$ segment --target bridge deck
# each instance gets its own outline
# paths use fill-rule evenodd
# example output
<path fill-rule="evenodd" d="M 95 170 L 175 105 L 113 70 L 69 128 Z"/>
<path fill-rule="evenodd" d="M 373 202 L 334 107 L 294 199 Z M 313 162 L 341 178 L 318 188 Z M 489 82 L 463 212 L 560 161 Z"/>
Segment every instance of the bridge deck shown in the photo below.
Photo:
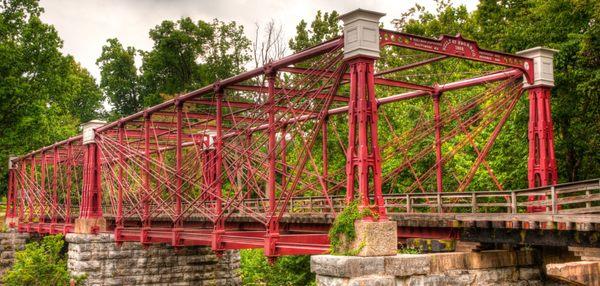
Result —
<path fill-rule="evenodd" d="M 449 238 L 485 242 L 500 242 L 548 245 L 600 247 L 600 243 L 597 238 L 600 233 L 600 179 L 539 188 L 509 191 L 466 193 L 441 193 L 389 194 L 385 196 L 389 218 L 397 222 L 399 240 L 414 237 L 427 238 Z M 332 197 L 333 209 L 323 197 L 296 197 L 290 202 L 292 211 L 283 215 L 280 221 L 281 229 L 277 246 L 281 254 L 314 254 L 327 252 L 329 245 L 327 233 L 335 217 L 335 212 L 339 212 L 344 204 L 343 197 Z M 108 230 L 114 232 L 120 241 L 138 241 L 144 243 L 167 243 L 175 245 L 211 245 L 213 230 L 213 218 L 194 213 L 188 217 L 182 228 L 176 229 L 170 217 L 163 214 L 152 216 L 151 228 L 141 228 L 141 218 L 130 217 L 125 220 L 123 228 L 117 230 L 113 214 L 105 212 L 104 216 L 108 224 Z M 255 217 L 242 213 L 235 213 L 228 216 L 221 238 L 226 249 L 254 248 L 264 248 L 265 227 Z M 73 231 L 72 223 L 19 223 L 19 230 L 25 232 L 54 233 L 64 233 Z M 260 211 L 265 200 L 250 199 L 245 202 L 249 208 Z M 527 207 L 535 207 L 538 212 L 526 213 Z M 546 198 L 534 201 L 527 200 L 531 196 Z"/>

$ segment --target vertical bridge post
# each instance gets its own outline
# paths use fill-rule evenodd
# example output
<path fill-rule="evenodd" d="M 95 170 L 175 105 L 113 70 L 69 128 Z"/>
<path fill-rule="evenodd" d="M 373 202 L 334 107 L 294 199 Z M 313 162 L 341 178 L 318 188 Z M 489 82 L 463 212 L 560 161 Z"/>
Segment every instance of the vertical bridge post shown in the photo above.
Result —
<path fill-rule="evenodd" d="M 276 111 L 273 109 L 276 103 L 275 94 L 275 88 L 277 75 L 277 71 L 272 69 L 270 65 L 265 68 L 265 72 L 267 79 L 268 87 L 268 105 L 269 103 L 268 120 L 269 127 L 268 130 L 268 144 L 267 148 L 268 164 L 268 175 L 266 189 L 269 207 L 268 212 L 269 213 L 264 244 L 264 250 L 265 254 L 269 259 L 272 262 L 276 254 L 276 244 L 280 237 L 279 228 L 279 221 L 276 214 L 278 202 L 276 196 L 277 183 L 276 180 L 276 171 L 277 153 L 276 146 L 277 140 Z"/>
<path fill-rule="evenodd" d="M 82 142 L 84 148 L 83 165 L 83 186 L 80 205 L 79 217 L 75 222 L 75 233 L 95 233 L 106 230 L 106 222 L 103 217 L 102 206 L 101 179 L 101 158 L 98 146 L 95 140 L 95 129 L 107 123 L 105 121 L 93 120 L 82 125 L 82 131 L 83 135 Z"/>
<path fill-rule="evenodd" d="M 557 50 L 541 47 L 537 47 L 519 52 L 516 54 L 533 59 L 534 65 L 534 76 L 532 84 L 524 84 L 529 94 L 529 114 L 528 137 L 529 144 L 528 167 L 528 184 L 529 188 L 551 185 L 557 184 L 557 174 L 553 138 L 553 126 L 551 114 L 550 99 L 551 90 L 554 85 L 553 66 L 553 57 Z M 529 206 L 528 212 L 546 211 L 545 207 L 535 207 Z M 530 196 L 528 201 L 533 201 L 537 199 L 544 200 L 545 196 L 538 197 Z"/>
<path fill-rule="evenodd" d="M 9 228 L 13 228 L 17 227 L 18 222 L 17 209 L 17 177 L 16 170 L 17 166 L 15 162 L 16 162 L 17 158 L 13 156 L 10 156 L 8 162 L 8 181 L 7 200 L 6 204 L 5 225 Z"/>
<path fill-rule="evenodd" d="M 357 256 L 372 256 L 395 255 L 397 251 L 397 226 L 395 221 L 388 221 L 381 187 L 381 157 L 378 142 L 378 107 L 375 94 L 374 73 L 374 62 L 380 57 L 379 19 L 386 14 L 358 9 L 340 16 L 343 22 L 344 42 L 344 59 L 350 67 L 350 85 L 348 146 L 346 157 L 346 172 L 347 178 L 346 199 L 347 203 L 355 199 L 355 185 L 358 186 L 359 207 L 363 210 L 369 209 L 372 213 L 362 220 L 355 222 L 356 236 L 354 247 L 360 249 Z"/>
<path fill-rule="evenodd" d="M 213 156 L 211 156 L 211 165 L 214 166 L 214 171 L 213 178 L 210 184 L 213 191 L 211 197 L 214 198 L 214 214 L 216 218 L 214 222 L 211 243 L 211 247 L 218 255 L 222 255 L 224 249 L 222 236 L 225 234 L 225 223 L 223 213 L 222 171 L 223 141 L 223 108 L 222 106 L 224 94 L 224 89 L 217 83 L 214 90 L 216 101 L 216 132 L 214 138 L 214 149 Z"/>

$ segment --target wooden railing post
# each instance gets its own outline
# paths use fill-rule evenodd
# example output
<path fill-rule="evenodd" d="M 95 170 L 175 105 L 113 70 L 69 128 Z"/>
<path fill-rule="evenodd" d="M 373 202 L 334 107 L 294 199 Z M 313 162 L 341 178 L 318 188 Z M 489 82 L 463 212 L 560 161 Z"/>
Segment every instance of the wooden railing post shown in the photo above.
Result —
<path fill-rule="evenodd" d="M 478 209 L 477 204 L 477 195 L 474 191 L 472 194 L 471 202 L 472 208 L 472 213 L 477 213 Z"/>
<path fill-rule="evenodd" d="M 442 206 L 442 202 L 441 193 L 437 193 L 436 198 L 437 196 L 437 209 L 438 213 L 442 213 L 443 211 Z"/>
<path fill-rule="evenodd" d="M 516 193 L 513 191 L 511 191 L 511 212 L 514 214 L 518 213 L 517 212 L 517 202 Z"/>
<path fill-rule="evenodd" d="M 552 214 L 557 214 L 558 212 L 557 206 L 557 202 L 556 191 L 554 186 L 552 186 L 551 189 L 551 194 L 552 210 Z"/>
<path fill-rule="evenodd" d="M 588 189 L 586 189 L 586 198 L 588 201 L 586 203 L 586 207 L 587 209 L 591 208 L 592 204 L 591 206 L 591 201 L 589 201 L 591 195 L 591 191 Z"/>
<path fill-rule="evenodd" d="M 407 213 L 411 213 L 412 211 L 412 199 L 408 193 L 406 196 L 406 211 Z"/>

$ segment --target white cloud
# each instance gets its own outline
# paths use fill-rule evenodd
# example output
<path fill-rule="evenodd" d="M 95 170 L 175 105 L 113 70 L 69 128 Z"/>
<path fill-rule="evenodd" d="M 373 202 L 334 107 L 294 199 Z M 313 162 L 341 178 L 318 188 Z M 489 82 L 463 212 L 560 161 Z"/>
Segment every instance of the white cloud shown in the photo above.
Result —
<path fill-rule="evenodd" d="M 262 25 L 272 19 L 282 24 L 287 39 L 295 35 L 295 27 L 302 18 L 309 22 L 313 19 L 317 10 L 328 11 L 335 10 L 342 13 L 358 8 L 368 9 L 386 13 L 382 21 L 386 27 L 391 27 L 390 21 L 417 3 L 433 10 L 435 6 L 433 0 L 338 0 L 328 1 L 306 0 L 269 0 L 265 1 L 233 0 L 210 1 L 190 0 L 169 1 L 165 0 L 85 0 L 42 0 L 41 5 L 46 9 L 42 20 L 55 26 L 64 42 L 63 51 L 72 55 L 98 79 L 99 71 L 95 63 L 107 38 L 117 37 L 125 46 L 133 46 L 138 49 L 149 50 L 153 43 L 148 37 L 148 31 L 165 19 L 176 20 L 182 17 L 188 17 L 208 21 L 214 18 L 224 21 L 235 21 L 243 25 L 249 38 L 253 38 L 255 23 Z M 477 6 L 477 0 L 459 0 L 455 4 L 465 4 L 470 11 Z"/>

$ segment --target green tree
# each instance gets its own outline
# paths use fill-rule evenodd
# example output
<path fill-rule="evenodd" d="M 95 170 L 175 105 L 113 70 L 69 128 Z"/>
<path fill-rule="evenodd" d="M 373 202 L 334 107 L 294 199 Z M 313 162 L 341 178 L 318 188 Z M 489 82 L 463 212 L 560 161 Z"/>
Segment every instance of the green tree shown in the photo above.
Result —
<path fill-rule="evenodd" d="M 196 60 L 204 54 L 204 49 L 208 40 L 213 34 L 213 30 L 209 24 L 203 21 L 194 22 L 189 18 L 182 18 L 176 22 L 170 21 L 164 21 L 149 32 L 150 37 L 154 42 L 153 50 L 146 52 L 141 52 L 144 61 L 141 68 L 144 99 L 144 105 L 148 106 L 162 101 L 161 94 L 167 94 L 172 95 L 183 91 L 195 89 L 209 83 L 209 79 L 204 76 L 202 65 Z"/>
<path fill-rule="evenodd" d="M 231 77 L 244 71 L 244 65 L 251 59 L 250 52 L 251 41 L 244 35 L 244 27 L 233 22 L 227 23 L 214 19 L 211 25 L 214 31 L 212 37 L 209 39 L 207 47 L 205 50 L 206 75 L 209 81 Z"/>
<path fill-rule="evenodd" d="M 44 285 L 69 285 L 71 279 L 82 281 L 83 277 L 72 277 L 69 273 L 67 268 L 66 253 L 63 237 L 60 235 L 46 236 L 40 242 L 36 242 L 28 243 L 24 250 L 15 253 L 15 260 L 11 269 L 5 273 L 2 279 L 5 284 L 11 286 L 21 286 L 25 285 L 29 286 Z"/>
<path fill-rule="evenodd" d="M 117 38 L 107 39 L 107 44 L 103 46 L 101 55 L 96 62 L 101 71 L 101 76 L 100 87 L 107 97 L 113 108 L 112 111 L 113 117 L 125 116 L 139 111 L 142 107 L 142 100 L 139 89 L 139 80 L 135 63 L 136 50 L 132 47 L 124 48 Z"/>
<path fill-rule="evenodd" d="M 296 34 L 294 38 L 289 40 L 289 46 L 295 53 L 305 49 L 321 43 L 340 35 L 342 30 L 338 20 L 339 15 L 335 10 L 329 13 L 327 12 L 323 13 L 319 10 L 310 25 L 310 29 L 308 29 L 308 25 L 303 19 L 296 27 Z"/>
<path fill-rule="evenodd" d="M 44 10 L 33 0 L 0 1 L 0 102 L 0 125 L 4 127 L 0 131 L 0 161 L 5 163 L 9 154 L 21 154 L 76 134 L 79 124 L 102 114 L 102 96 L 89 73 L 78 64 L 72 57 L 63 55 L 60 51 L 62 42 L 53 26 L 44 23 L 39 19 Z M 6 164 L 0 164 L 2 193 L 6 191 Z"/>
<path fill-rule="evenodd" d="M 201 21 L 195 22 L 188 18 L 182 18 L 176 22 L 170 21 L 164 21 L 149 32 L 150 37 L 154 42 L 153 49 L 147 52 L 141 52 L 143 59 L 142 70 L 142 85 L 144 97 L 144 102 L 146 106 L 158 103 L 164 100 L 164 95 L 171 96 L 182 92 L 194 90 L 220 79 L 228 77 L 243 70 L 243 65 L 250 60 L 249 53 L 250 41 L 243 35 L 243 26 L 238 26 L 235 22 L 227 23 L 215 20 L 211 23 Z"/>

